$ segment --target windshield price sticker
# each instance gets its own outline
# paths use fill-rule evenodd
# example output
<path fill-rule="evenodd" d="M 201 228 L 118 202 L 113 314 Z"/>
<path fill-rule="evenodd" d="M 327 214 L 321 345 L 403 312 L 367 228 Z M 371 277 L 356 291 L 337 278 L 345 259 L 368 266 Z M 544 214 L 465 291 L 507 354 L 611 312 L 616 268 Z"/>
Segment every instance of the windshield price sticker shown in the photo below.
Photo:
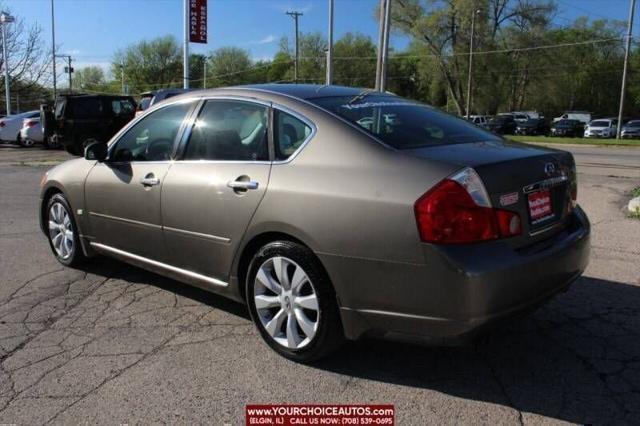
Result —
<path fill-rule="evenodd" d="M 298 404 L 296 405 L 247 405 L 245 413 L 246 425 L 393 425 L 395 421 L 395 409 L 393 405 L 346 405 Z"/>

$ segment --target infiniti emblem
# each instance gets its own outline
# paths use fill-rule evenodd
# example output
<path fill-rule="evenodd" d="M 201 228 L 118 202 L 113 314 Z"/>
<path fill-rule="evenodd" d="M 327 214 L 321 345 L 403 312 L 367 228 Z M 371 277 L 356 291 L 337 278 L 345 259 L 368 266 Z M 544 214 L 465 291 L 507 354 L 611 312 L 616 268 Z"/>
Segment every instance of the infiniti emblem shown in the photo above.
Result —
<path fill-rule="evenodd" d="M 550 176 L 551 175 L 556 171 L 556 168 L 554 164 L 552 163 L 546 163 L 544 167 L 544 170 L 546 174 Z"/>

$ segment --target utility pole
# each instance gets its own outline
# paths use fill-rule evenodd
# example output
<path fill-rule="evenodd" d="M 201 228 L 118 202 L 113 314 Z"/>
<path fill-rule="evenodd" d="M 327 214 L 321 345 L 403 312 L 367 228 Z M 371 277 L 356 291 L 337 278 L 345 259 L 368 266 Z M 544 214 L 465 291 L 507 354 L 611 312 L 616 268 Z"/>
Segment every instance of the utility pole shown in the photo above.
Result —
<path fill-rule="evenodd" d="M 299 27 L 298 22 L 300 16 L 304 16 L 302 12 L 293 11 L 291 12 L 287 11 L 286 14 L 290 16 L 294 19 L 295 23 L 295 51 L 294 74 L 294 80 L 297 84 L 299 73 L 299 33 L 298 29 Z"/>
<path fill-rule="evenodd" d="M 184 0 L 184 29 L 183 60 L 183 88 L 188 90 L 189 86 L 189 26 L 189 0 Z"/>
<path fill-rule="evenodd" d="M 382 92 L 386 91 L 387 76 L 388 62 L 389 40 L 391 23 L 391 4 L 392 0 L 386 0 L 385 4 L 384 15 L 384 33 L 383 48 L 381 64 L 380 85 L 380 91 Z"/>
<path fill-rule="evenodd" d="M 621 132 L 624 109 L 624 105 L 626 88 L 627 74 L 631 43 L 634 14 L 635 10 L 636 0 L 631 0 L 626 41 L 626 45 L 623 69 L 622 83 L 618 118 L 616 138 L 621 139 Z"/>
<path fill-rule="evenodd" d="M 15 21 L 14 17 L 3 11 L 0 15 L 0 23 L 2 27 L 2 39 L 3 61 L 5 80 L 5 91 L 6 111 L 6 115 L 9 116 L 11 108 L 10 95 L 10 84 L 9 71 L 7 49 L 7 44 L 6 40 L 7 36 L 7 24 Z"/>
<path fill-rule="evenodd" d="M 333 57 L 333 34 L 334 12 L 334 0 L 329 0 L 329 19 L 328 38 L 328 42 L 326 72 L 326 78 L 325 85 L 332 85 L 333 69 L 332 63 Z"/>
<path fill-rule="evenodd" d="M 207 87 L 207 57 L 205 56 L 203 64 L 203 89 L 206 89 Z"/>
<path fill-rule="evenodd" d="M 53 98 L 55 102 L 57 94 L 57 85 L 56 64 L 56 59 L 55 48 L 56 50 L 55 41 L 55 30 L 54 7 L 54 0 L 51 0 L 51 16 L 52 38 L 52 52 L 53 84 Z"/>
<path fill-rule="evenodd" d="M 378 52 L 376 68 L 376 78 L 375 89 L 378 91 L 386 91 L 386 81 L 388 57 L 390 25 L 391 0 L 380 0 L 380 12 L 379 31 Z"/>
<path fill-rule="evenodd" d="M 124 61 L 122 61 L 121 64 L 121 93 L 124 94 L 125 94 L 125 90 L 124 75 Z"/>
<path fill-rule="evenodd" d="M 384 22 L 385 0 L 380 0 L 379 7 L 379 37 L 378 42 L 377 61 L 376 66 L 375 89 L 380 92 L 380 88 L 382 61 L 382 47 L 384 43 Z"/>
<path fill-rule="evenodd" d="M 472 82 L 473 60 L 474 41 L 475 27 L 475 22 L 476 16 L 480 13 L 479 9 L 473 11 L 472 15 L 471 26 L 469 58 L 468 80 L 467 83 L 467 96 L 466 115 L 467 119 L 470 115 L 471 104 L 472 94 Z"/>
<path fill-rule="evenodd" d="M 69 75 L 69 88 L 68 90 L 70 94 L 72 91 L 72 77 L 73 69 L 71 65 L 72 63 L 72 59 L 70 55 L 57 55 L 57 57 L 62 58 L 66 58 L 68 64 L 65 68 L 65 73 L 66 71 Z"/>

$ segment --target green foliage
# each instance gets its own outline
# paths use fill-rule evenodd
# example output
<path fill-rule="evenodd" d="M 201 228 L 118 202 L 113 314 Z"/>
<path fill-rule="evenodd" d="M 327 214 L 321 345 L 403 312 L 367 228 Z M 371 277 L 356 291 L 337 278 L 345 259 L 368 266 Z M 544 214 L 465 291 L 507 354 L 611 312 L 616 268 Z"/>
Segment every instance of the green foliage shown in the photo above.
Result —
<path fill-rule="evenodd" d="M 115 77 L 120 75 L 121 67 L 123 67 L 127 83 L 132 93 L 137 93 L 165 87 L 180 87 L 182 80 L 182 50 L 175 38 L 171 36 L 164 36 L 148 41 L 144 40 L 116 53 L 112 62 L 112 73 Z"/>
<path fill-rule="evenodd" d="M 245 83 L 247 73 L 253 65 L 247 51 L 236 47 L 222 47 L 213 52 L 208 61 L 209 66 L 207 73 L 208 86 L 211 87 L 236 85 Z"/>

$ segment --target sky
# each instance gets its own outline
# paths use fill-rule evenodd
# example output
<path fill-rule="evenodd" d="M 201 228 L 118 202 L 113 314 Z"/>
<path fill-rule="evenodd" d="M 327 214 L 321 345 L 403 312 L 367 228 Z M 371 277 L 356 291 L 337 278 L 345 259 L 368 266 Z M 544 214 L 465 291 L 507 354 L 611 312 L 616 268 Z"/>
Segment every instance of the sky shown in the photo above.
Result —
<path fill-rule="evenodd" d="M 182 40 L 183 28 L 183 0 L 54 0 L 55 12 L 56 45 L 59 53 L 72 55 L 76 69 L 89 65 L 98 65 L 108 70 L 114 52 L 143 39 L 150 39 L 172 33 L 178 40 Z M 300 31 L 305 32 L 319 31 L 326 35 L 328 18 L 328 0 L 208 0 L 208 44 L 191 44 L 190 51 L 196 53 L 207 53 L 220 47 L 231 45 L 247 49 L 254 60 L 271 58 L 278 49 L 278 41 L 284 34 L 293 40 L 294 27 L 292 18 L 284 13 L 290 9 L 303 12 L 300 22 Z M 334 35 L 336 39 L 348 32 L 358 32 L 370 36 L 376 43 L 378 26 L 374 18 L 374 9 L 380 0 L 335 0 Z M 557 25 L 565 25 L 580 16 L 587 16 L 593 19 L 605 18 L 627 20 L 630 0 L 556 0 L 559 8 L 556 18 Z M 28 25 L 37 24 L 42 28 L 45 41 L 51 43 L 51 0 L 0 0 L 0 4 L 17 16 L 23 18 Z M 405 48 L 409 41 L 407 37 L 392 33 L 391 44 L 394 49 Z M 640 37 L 640 10 L 636 10 L 635 36 Z"/>

